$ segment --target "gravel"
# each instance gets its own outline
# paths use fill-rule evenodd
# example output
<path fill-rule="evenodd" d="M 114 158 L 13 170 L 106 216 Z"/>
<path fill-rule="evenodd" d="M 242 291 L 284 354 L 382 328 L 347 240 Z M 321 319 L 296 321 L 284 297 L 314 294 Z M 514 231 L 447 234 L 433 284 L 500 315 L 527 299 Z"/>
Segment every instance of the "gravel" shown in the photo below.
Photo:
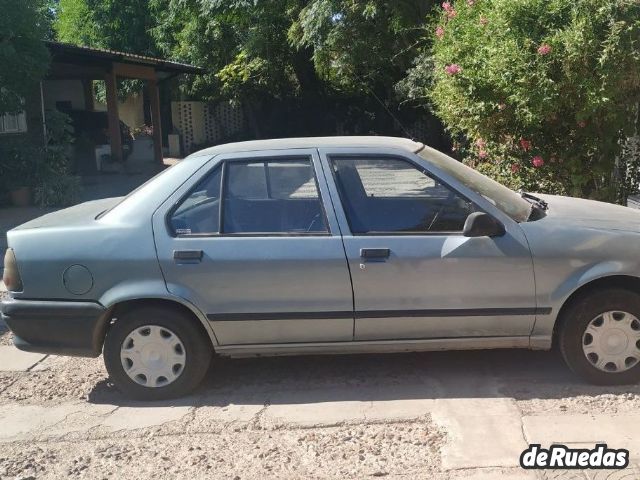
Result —
<path fill-rule="evenodd" d="M 50 478 L 79 477 L 92 479 L 113 478 L 202 478 L 206 475 L 212 478 L 245 479 L 280 478 L 400 478 L 436 478 L 439 467 L 437 451 L 442 441 L 442 436 L 429 421 L 410 426 L 399 424 L 379 424 L 331 427 L 315 430 L 294 429 L 265 431 L 248 428 L 227 428 L 214 433 L 186 434 L 143 433 L 135 438 L 122 437 L 76 442 L 54 442 L 39 445 L 16 443 L 4 446 L 0 455 L 0 477 L 23 477 Z"/>
<path fill-rule="evenodd" d="M 0 346 L 5 345 L 12 345 L 13 334 L 9 331 L 6 325 L 0 319 Z M 5 290 L 0 288 L 0 301 L 9 297 L 9 293 Z"/>
<path fill-rule="evenodd" d="M 185 417 L 158 427 L 116 432 L 97 430 L 36 441 L 3 443 L 0 452 L 0 478 L 25 478 L 50 479 L 68 477 L 89 479 L 118 478 L 221 478 L 254 480 L 266 478 L 429 478 L 437 480 L 450 478 L 441 466 L 441 450 L 447 441 L 447 433 L 439 428 L 428 415 L 409 421 L 359 421 L 353 424 L 303 428 L 290 424 L 269 424 L 262 421 L 230 424 L 212 420 L 206 412 L 232 404 L 260 404 L 273 395 L 290 396 L 305 393 L 317 401 L 418 398 L 512 398 L 523 414 L 604 413 L 637 412 L 640 407 L 640 386 L 600 387 L 586 385 L 567 370 L 558 356 L 548 352 L 508 351 L 438 352 L 420 354 L 248 359 L 216 361 L 202 388 L 180 403 L 193 407 Z M 125 406 L 129 403 L 109 382 L 101 358 L 91 359 L 49 356 L 29 372 L 0 372 L 0 407 L 10 404 L 52 406 L 67 402 L 84 402 Z"/>

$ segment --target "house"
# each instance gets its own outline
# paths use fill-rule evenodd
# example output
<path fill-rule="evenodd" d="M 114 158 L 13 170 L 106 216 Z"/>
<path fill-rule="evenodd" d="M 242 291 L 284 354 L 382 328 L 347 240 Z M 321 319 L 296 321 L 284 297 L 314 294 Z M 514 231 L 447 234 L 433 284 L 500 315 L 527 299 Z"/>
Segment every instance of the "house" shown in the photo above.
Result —
<path fill-rule="evenodd" d="M 16 114 L 0 116 L 0 142 L 16 135 L 26 136 L 35 144 L 42 144 L 45 138 L 46 120 L 45 111 L 55 109 L 70 114 L 79 130 L 94 129 L 105 138 L 103 142 L 94 139 L 90 149 L 83 154 L 76 149 L 76 169 L 83 173 L 91 173 L 100 170 L 100 156 L 106 154 L 111 161 L 120 162 L 126 156 L 127 150 L 125 130 L 146 125 L 151 126 L 153 147 L 150 151 L 154 161 L 160 165 L 163 161 L 163 148 L 167 143 L 167 134 L 171 128 L 170 90 L 165 87 L 170 79 L 182 74 L 201 74 L 204 70 L 193 66 L 151 57 L 122 52 L 46 41 L 51 57 L 51 65 L 47 75 L 30 97 L 25 99 L 25 111 Z M 118 100 L 117 85 L 118 79 L 136 79 L 144 82 L 144 93 Z M 104 104 L 97 103 L 94 98 L 94 80 L 103 80 L 107 98 Z"/>

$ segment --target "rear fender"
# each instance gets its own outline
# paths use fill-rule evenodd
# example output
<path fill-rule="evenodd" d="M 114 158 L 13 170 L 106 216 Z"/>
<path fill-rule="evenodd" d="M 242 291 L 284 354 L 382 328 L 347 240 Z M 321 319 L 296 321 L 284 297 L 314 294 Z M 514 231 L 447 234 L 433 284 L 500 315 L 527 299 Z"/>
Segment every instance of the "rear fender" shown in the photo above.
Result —
<path fill-rule="evenodd" d="M 126 281 L 118 284 L 107 291 L 100 297 L 99 302 L 111 312 L 121 302 L 140 300 L 164 300 L 173 302 L 181 305 L 187 308 L 194 314 L 205 329 L 214 347 L 219 344 L 206 317 L 193 303 L 181 297 L 172 294 L 168 291 L 163 279 L 158 280 L 148 280 L 142 281 L 138 280 Z"/>

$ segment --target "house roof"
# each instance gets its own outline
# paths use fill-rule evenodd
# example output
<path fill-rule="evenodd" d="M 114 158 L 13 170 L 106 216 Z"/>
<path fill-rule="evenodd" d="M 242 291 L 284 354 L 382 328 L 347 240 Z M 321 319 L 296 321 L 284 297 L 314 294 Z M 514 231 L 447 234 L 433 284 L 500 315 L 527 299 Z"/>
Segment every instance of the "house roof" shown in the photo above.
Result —
<path fill-rule="evenodd" d="M 49 49 L 54 62 L 77 64 L 86 64 L 98 66 L 109 64 L 116 62 L 143 66 L 152 67 L 158 72 L 170 75 L 183 73 L 198 74 L 204 73 L 204 69 L 183 63 L 175 62 L 153 57 L 112 50 L 81 46 L 52 41 L 44 41 Z"/>

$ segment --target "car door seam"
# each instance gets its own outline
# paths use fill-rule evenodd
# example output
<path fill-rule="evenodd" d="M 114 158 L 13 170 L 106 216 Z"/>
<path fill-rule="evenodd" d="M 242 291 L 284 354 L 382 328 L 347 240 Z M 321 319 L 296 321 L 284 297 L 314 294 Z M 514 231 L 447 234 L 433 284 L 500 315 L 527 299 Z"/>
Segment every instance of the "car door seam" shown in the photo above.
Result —
<path fill-rule="evenodd" d="M 322 162 L 323 156 L 319 149 L 316 149 L 320 166 L 326 187 L 327 187 L 328 196 L 337 226 L 344 255 L 345 262 L 349 276 L 351 289 L 352 311 L 353 324 L 352 325 L 352 341 L 355 341 L 355 295 L 353 278 L 344 240 L 344 235 L 341 228 L 333 198 L 331 194 L 331 190 L 329 187 L 329 182 L 328 177 L 323 161 Z"/>

